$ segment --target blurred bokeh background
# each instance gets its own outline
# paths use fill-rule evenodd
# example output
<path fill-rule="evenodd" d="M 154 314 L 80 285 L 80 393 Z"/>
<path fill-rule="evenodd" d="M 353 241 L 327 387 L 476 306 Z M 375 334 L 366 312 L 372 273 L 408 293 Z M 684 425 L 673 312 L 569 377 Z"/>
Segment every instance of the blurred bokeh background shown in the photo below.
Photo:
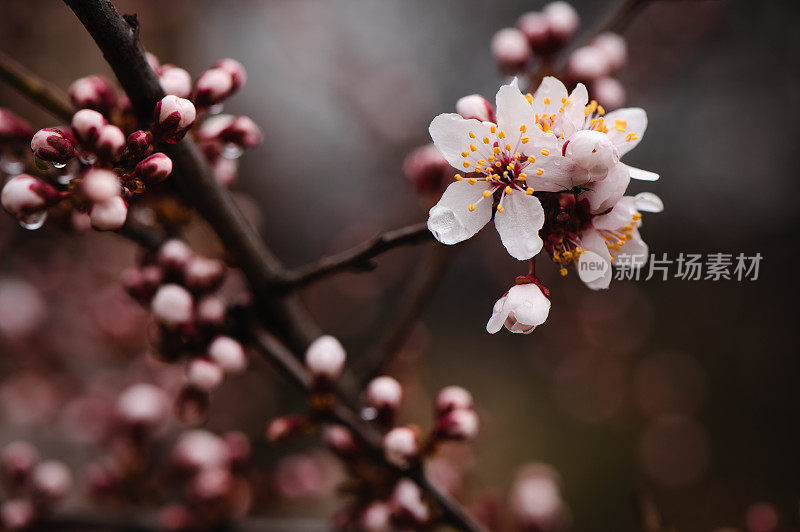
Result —
<path fill-rule="evenodd" d="M 493 303 L 526 268 L 509 257 L 490 228 L 463 247 L 392 371 L 410 390 L 403 418 L 426 424 L 431 394 L 446 384 L 460 384 L 473 391 L 485 427 L 476 446 L 472 485 L 507 488 L 519 464 L 542 460 L 559 471 L 575 530 L 622 531 L 641 529 L 635 500 L 641 493 L 653 498 L 667 524 L 688 532 L 730 527 L 757 532 L 800 529 L 800 396 L 800 352 L 795 334 L 798 294 L 795 185 L 799 168 L 792 126 L 798 118 L 798 3 L 731 0 L 654 1 L 626 30 L 630 61 L 619 77 L 627 92 L 627 105 L 645 107 L 650 121 L 645 138 L 625 161 L 662 174 L 658 183 L 633 182 L 631 191 L 655 191 L 667 206 L 662 214 L 645 216 L 642 233 L 653 253 L 760 253 L 763 257 L 758 281 L 615 281 L 607 292 L 589 292 L 573 274 L 563 279 L 541 259 L 539 271 L 554 301 L 548 322 L 530 336 L 484 333 Z M 427 124 L 435 114 L 452 111 L 458 97 L 477 92 L 491 99 L 502 80 L 488 49 L 493 33 L 540 4 L 532 0 L 246 1 L 120 2 L 119 11 L 139 13 L 146 49 L 196 75 L 224 56 L 238 59 L 249 71 L 247 86 L 226 105 L 226 111 L 250 115 L 265 131 L 265 143 L 243 156 L 236 191 L 255 214 L 263 236 L 288 265 L 298 265 L 353 244 L 377 231 L 425 219 L 426 210 L 401 173 L 408 150 L 427 142 Z M 85 395 L 100 395 L 153 370 L 144 362 L 146 317 L 120 289 L 117 274 L 134 261 L 134 246 L 110 234 L 75 236 L 54 227 L 27 233 L 4 215 L 0 225 L 0 444 L 19 437 L 33 438 L 52 454 L 78 464 L 92 456 L 92 447 L 81 440 L 88 414 L 62 402 L 79 384 Z M 65 6 L 55 2 L 3 0 L 0 49 L 64 89 L 76 78 L 95 72 L 112 76 L 92 41 Z M 344 274 L 304 290 L 303 297 L 326 331 L 340 336 L 354 360 L 376 334 L 425 248 L 392 251 L 372 274 Z M 262 371 L 231 380 L 213 397 L 210 426 L 222 430 L 239 427 L 259 440 L 265 421 L 302 403 L 277 377 L 264 387 Z M 324 504 L 299 501 L 285 506 L 263 500 L 257 511 L 266 514 L 325 515 L 338 504 L 327 496 Z M 2 85 L 0 102 L 42 128 L 54 120 Z M 606 16 L 609 2 L 574 0 L 584 31 Z M 256 449 L 266 465 L 309 445 L 275 449 L 261 442 Z M 198 226 L 191 240 L 201 249 L 216 250 L 209 231 Z"/>

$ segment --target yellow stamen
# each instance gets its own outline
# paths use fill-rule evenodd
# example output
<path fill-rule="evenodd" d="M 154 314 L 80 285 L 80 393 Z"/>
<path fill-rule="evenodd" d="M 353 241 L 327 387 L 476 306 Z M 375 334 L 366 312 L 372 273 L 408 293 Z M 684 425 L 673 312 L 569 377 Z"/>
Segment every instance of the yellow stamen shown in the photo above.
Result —
<path fill-rule="evenodd" d="M 502 205 L 498 205 L 497 207 L 497 211 L 498 213 L 502 213 L 504 210 L 503 206 Z"/>
<path fill-rule="evenodd" d="M 544 156 L 546 156 L 550 153 L 548 149 L 542 149 L 540 153 Z"/>

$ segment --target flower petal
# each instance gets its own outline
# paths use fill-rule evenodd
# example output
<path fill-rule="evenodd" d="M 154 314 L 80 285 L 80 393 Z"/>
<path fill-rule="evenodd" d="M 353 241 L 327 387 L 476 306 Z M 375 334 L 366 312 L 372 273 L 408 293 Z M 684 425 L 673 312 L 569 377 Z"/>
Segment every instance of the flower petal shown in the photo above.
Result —
<path fill-rule="evenodd" d="M 648 192 L 643 192 L 635 195 L 635 202 L 636 208 L 640 211 L 658 213 L 663 211 L 664 207 L 662 200 L 655 194 Z"/>
<path fill-rule="evenodd" d="M 612 231 L 618 230 L 634 222 L 633 216 L 637 211 L 635 198 L 628 196 L 624 196 L 617 201 L 613 207 L 608 213 L 594 217 L 591 224 L 597 229 Z"/>
<path fill-rule="evenodd" d="M 596 254 L 609 263 L 609 267 L 605 270 L 604 275 L 594 280 L 585 283 L 589 288 L 595 290 L 608 288 L 612 277 L 611 256 L 604 240 L 597 230 L 590 228 L 582 232 L 581 237 L 581 244 L 583 248 Z M 579 256 L 577 267 L 581 268 L 581 259 Z"/>
<path fill-rule="evenodd" d="M 617 256 L 624 255 L 628 256 L 626 263 L 627 267 L 641 268 L 646 263 L 649 253 L 648 245 L 642 239 L 638 229 L 634 228 L 629 235 L 625 242 L 616 253 Z"/>
<path fill-rule="evenodd" d="M 491 219 L 492 207 L 491 201 L 480 201 L 483 197 L 483 191 L 488 189 L 489 184 L 481 181 L 472 186 L 466 181 L 456 181 L 447 188 L 439 202 L 429 211 L 428 227 L 436 239 L 444 244 L 455 244 L 469 238 L 478 232 Z M 470 213 L 467 207 L 472 204 L 476 204 L 476 209 Z"/>
<path fill-rule="evenodd" d="M 538 326 L 545 322 L 548 316 L 551 305 L 550 301 L 542 292 L 539 286 L 530 283 L 512 287 L 509 291 L 508 298 L 506 306 L 510 307 L 513 316 L 517 323 L 529 326 Z"/>
<path fill-rule="evenodd" d="M 471 151 L 470 144 L 478 145 L 485 136 L 495 137 L 489 130 L 491 124 L 472 119 L 465 119 L 456 113 L 445 113 L 435 117 L 429 127 L 430 134 L 437 149 L 452 166 L 460 170 L 466 170 L 463 166 L 464 159 L 462 153 Z M 475 138 L 470 137 L 471 132 Z"/>
<path fill-rule="evenodd" d="M 601 213 L 613 207 L 622 197 L 630 181 L 630 177 L 628 171 L 627 166 L 622 163 L 619 163 L 609 171 L 605 179 L 599 181 L 591 182 L 588 186 L 589 190 L 582 192 L 581 197 L 588 199 L 591 207 L 591 212 L 594 214 Z"/>
<path fill-rule="evenodd" d="M 495 216 L 495 224 L 504 245 L 511 256 L 519 260 L 526 260 L 532 258 L 541 250 L 543 243 L 538 233 L 544 223 L 544 211 L 538 199 L 532 195 L 528 196 L 522 191 L 514 190 L 503 198 L 503 212 L 498 212 Z"/>
<path fill-rule="evenodd" d="M 562 98 L 566 98 L 568 94 L 564 84 L 556 78 L 551 76 L 545 77 L 533 96 L 533 112 L 540 115 L 544 114 L 549 115 L 556 114 L 558 110 L 562 105 Z"/>
<path fill-rule="evenodd" d="M 647 116 L 645 111 L 640 108 L 623 108 L 609 113 L 604 116 L 604 121 L 609 130 L 608 135 L 617 147 L 621 156 L 631 150 L 638 144 L 645 132 L 647 125 Z"/>
<path fill-rule="evenodd" d="M 501 329 L 509 314 L 511 309 L 509 305 L 506 304 L 507 300 L 507 296 L 504 296 L 496 302 L 493 309 L 493 313 L 486 325 L 487 332 L 491 334 L 495 334 Z"/>
<path fill-rule="evenodd" d="M 634 179 L 646 181 L 655 181 L 659 179 L 659 174 L 649 171 L 633 167 L 629 165 L 628 166 L 630 173 L 630 177 Z"/>
<path fill-rule="evenodd" d="M 512 153 L 517 152 L 528 154 L 533 145 L 530 141 L 530 134 L 537 132 L 542 133 L 535 126 L 535 121 L 531 105 L 514 83 L 500 87 L 496 96 L 496 105 L 497 127 L 505 134 L 506 138 L 498 140 L 501 146 L 508 144 L 512 147 Z M 520 141 L 522 136 L 527 136 L 529 140 L 524 145 Z"/>
<path fill-rule="evenodd" d="M 575 162 L 568 158 L 560 155 L 548 155 L 547 157 L 541 156 L 536 158 L 535 162 L 527 165 L 524 170 L 528 184 L 536 191 L 558 192 L 568 190 L 573 187 L 586 183 L 588 179 L 588 173 L 580 169 Z"/>

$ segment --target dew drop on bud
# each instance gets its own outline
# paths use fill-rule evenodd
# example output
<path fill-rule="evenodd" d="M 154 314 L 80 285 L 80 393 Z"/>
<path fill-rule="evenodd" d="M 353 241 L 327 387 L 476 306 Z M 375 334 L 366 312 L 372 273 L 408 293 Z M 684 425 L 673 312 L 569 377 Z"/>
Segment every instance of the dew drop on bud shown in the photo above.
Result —
<path fill-rule="evenodd" d="M 366 421 L 372 421 L 376 419 L 378 413 L 376 409 L 372 407 L 366 407 L 361 410 L 361 418 Z"/>
<path fill-rule="evenodd" d="M 65 166 L 66 168 L 66 163 L 54 163 L 56 162 L 52 163 L 53 167 L 57 169 L 63 169 Z"/>
<path fill-rule="evenodd" d="M 47 219 L 47 211 L 40 211 L 29 214 L 23 216 L 19 219 L 19 223 L 22 228 L 29 230 L 37 230 L 43 226 Z"/>

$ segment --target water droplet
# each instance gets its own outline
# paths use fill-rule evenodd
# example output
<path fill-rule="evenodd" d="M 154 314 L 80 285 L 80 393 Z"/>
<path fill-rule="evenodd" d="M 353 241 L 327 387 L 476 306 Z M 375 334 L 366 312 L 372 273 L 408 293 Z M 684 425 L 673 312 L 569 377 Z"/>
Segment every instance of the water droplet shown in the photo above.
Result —
<path fill-rule="evenodd" d="M 239 158 L 243 153 L 243 149 L 239 146 L 232 143 L 228 143 L 223 147 L 222 154 L 223 158 L 234 160 Z"/>
<path fill-rule="evenodd" d="M 66 167 L 66 163 L 57 163 L 53 162 L 52 164 L 54 168 L 59 169 Z"/>
<path fill-rule="evenodd" d="M 37 230 L 43 226 L 47 218 L 47 211 L 40 211 L 25 215 L 19 218 L 19 222 L 20 226 L 28 230 Z"/>
<path fill-rule="evenodd" d="M 370 421 L 376 419 L 377 415 L 377 409 L 370 407 L 366 407 L 361 410 L 361 416 L 363 420 Z"/>

